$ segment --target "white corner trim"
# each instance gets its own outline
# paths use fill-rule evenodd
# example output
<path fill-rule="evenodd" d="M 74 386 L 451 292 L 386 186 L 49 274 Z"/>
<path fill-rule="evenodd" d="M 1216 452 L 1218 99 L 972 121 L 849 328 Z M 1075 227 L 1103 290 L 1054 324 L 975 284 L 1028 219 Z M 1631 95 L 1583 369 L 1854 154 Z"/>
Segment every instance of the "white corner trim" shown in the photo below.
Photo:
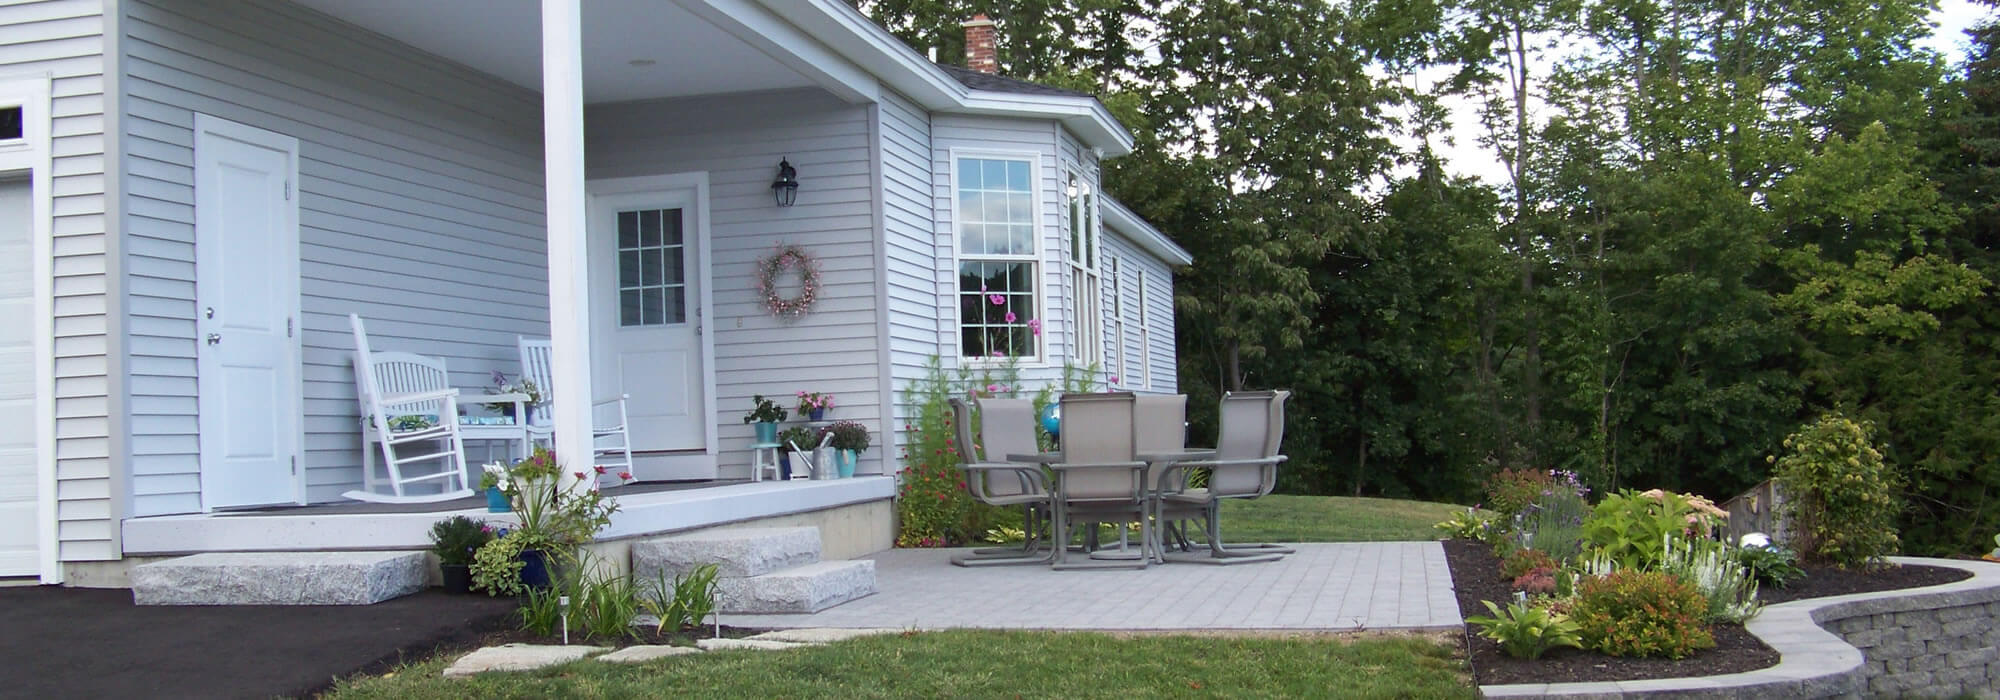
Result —
<path fill-rule="evenodd" d="M 54 399 L 53 216 L 51 133 L 51 76 L 44 74 L 22 77 L 9 77 L 0 82 L 0 105 L 22 107 L 23 139 L 0 146 L 0 171 L 12 173 L 26 172 L 30 178 L 33 342 L 32 360 L 34 364 L 33 435 L 36 477 L 37 566 L 41 583 L 54 584 L 63 582 L 59 540 Z"/>

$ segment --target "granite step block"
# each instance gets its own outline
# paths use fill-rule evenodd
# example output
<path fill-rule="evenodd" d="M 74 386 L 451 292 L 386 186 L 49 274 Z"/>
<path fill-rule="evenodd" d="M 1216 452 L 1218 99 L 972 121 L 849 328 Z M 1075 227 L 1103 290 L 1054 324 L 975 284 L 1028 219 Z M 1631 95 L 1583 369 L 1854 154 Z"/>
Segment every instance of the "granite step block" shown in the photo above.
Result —
<path fill-rule="evenodd" d="M 724 613 L 814 613 L 876 592 L 875 562 L 870 560 L 820 562 L 751 577 L 717 579 L 717 608 Z"/>
<path fill-rule="evenodd" d="M 817 562 L 820 558 L 821 539 L 817 527 L 791 527 L 787 528 L 750 528 L 718 530 L 640 541 L 631 546 L 632 573 L 640 582 L 652 581 L 662 572 L 671 577 L 687 573 L 704 564 L 716 564 L 718 579 L 752 577 Z"/>
<path fill-rule="evenodd" d="M 426 556 L 425 552 L 311 552 L 207 553 L 144 564 L 130 570 L 134 602 L 138 605 L 367 605 L 415 593 L 427 586 Z"/>

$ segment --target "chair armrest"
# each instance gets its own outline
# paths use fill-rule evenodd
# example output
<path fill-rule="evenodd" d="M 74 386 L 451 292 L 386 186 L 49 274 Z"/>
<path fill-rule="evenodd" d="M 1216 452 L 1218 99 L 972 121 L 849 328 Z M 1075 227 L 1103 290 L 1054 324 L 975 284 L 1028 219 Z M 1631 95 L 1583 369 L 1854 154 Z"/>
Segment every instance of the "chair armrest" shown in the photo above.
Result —
<path fill-rule="evenodd" d="M 378 396 L 376 401 L 384 406 L 459 397 L 459 389 L 451 388 L 423 392 Z"/>
<path fill-rule="evenodd" d="M 621 394 L 610 398 L 601 398 L 593 400 L 593 406 L 601 406 L 616 403 L 621 403 L 629 399 L 629 394 Z"/>
<path fill-rule="evenodd" d="M 1036 490 L 1047 492 L 1046 478 L 1039 465 L 1024 465 L 1016 463 L 997 462 L 960 463 L 960 468 L 968 472 L 979 473 L 1014 473 L 1023 481 L 1024 487 L 1032 486 Z"/>
<path fill-rule="evenodd" d="M 502 393 L 500 394 L 463 394 L 459 400 L 460 403 L 477 404 L 511 403 L 528 403 L 528 395 L 516 393 Z"/>
<path fill-rule="evenodd" d="M 1147 462 L 1134 461 L 1132 462 L 1078 463 L 1052 463 L 1045 466 L 1049 468 L 1058 472 L 1089 469 L 1144 469 L 1149 466 Z"/>

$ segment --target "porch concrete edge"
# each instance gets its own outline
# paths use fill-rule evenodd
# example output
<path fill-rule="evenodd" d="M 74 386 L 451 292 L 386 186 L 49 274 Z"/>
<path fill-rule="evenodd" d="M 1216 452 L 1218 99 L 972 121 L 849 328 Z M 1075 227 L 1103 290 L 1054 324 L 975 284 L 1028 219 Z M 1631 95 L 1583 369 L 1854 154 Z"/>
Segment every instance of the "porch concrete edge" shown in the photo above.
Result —
<path fill-rule="evenodd" d="M 1779 664 L 1766 669 L 1715 676 L 1575 683 L 1480 685 L 1481 694 L 1490 697 L 1611 698 L 1645 696 L 1749 697 L 1756 695 L 1795 697 L 1857 696 L 1868 694 L 1863 652 L 1823 626 L 1836 621 L 1859 616 L 1959 606 L 2000 601 L 2000 564 L 1983 562 L 1916 557 L 1888 557 L 1894 563 L 1954 568 L 1972 572 L 1972 578 L 1936 586 L 1802 600 L 1769 606 L 1744 626 L 1782 655 Z"/>
<path fill-rule="evenodd" d="M 127 519 L 122 524 L 127 557 L 212 552 L 428 550 L 428 530 L 436 520 L 458 514 L 495 522 L 510 522 L 514 515 L 476 509 L 421 513 L 396 513 L 283 515 L 240 513 L 199 514 Z M 615 496 L 621 508 L 597 540 L 604 542 L 822 510 L 892 498 L 895 492 L 893 476 L 862 476 L 835 480 L 737 483 L 706 488 Z"/>

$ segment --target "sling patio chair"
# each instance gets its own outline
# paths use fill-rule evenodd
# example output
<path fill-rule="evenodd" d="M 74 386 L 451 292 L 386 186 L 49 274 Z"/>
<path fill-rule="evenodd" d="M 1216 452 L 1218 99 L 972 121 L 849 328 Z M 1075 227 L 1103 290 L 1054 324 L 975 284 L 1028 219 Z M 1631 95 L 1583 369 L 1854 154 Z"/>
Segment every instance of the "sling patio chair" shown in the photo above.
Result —
<path fill-rule="evenodd" d="M 1279 453 L 1284 425 L 1284 405 L 1290 396 L 1289 391 L 1235 392 L 1225 394 L 1220 405 L 1220 430 L 1214 459 L 1178 462 L 1164 468 L 1154 500 L 1156 517 L 1165 520 L 1197 515 L 1203 520 L 1209 555 L 1178 555 L 1166 557 L 1171 561 L 1189 561 L 1213 564 L 1231 564 L 1273 561 L 1295 550 L 1275 544 L 1226 544 L 1222 538 L 1219 514 L 1221 501 L 1232 498 L 1248 499 L 1264 496 L 1274 488 L 1277 466 L 1287 458 Z M 1208 481 L 1204 488 L 1185 488 L 1187 471 L 1200 468 L 1209 469 Z"/>
<path fill-rule="evenodd" d="M 961 399 L 950 399 L 954 420 L 954 429 L 968 491 L 976 500 L 998 507 L 1021 506 L 1024 512 L 1024 544 L 1018 548 L 1008 547 L 977 549 L 968 554 L 953 556 L 952 563 L 963 567 L 1047 563 L 1052 555 L 1041 551 L 1046 529 L 1040 522 L 1050 515 L 1051 494 L 1040 466 L 1005 462 L 995 457 L 1013 453 L 1029 453 L 1037 450 L 1032 401 L 1024 399 L 979 399 L 978 406 L 982 424 L 977 441 L 972 426 L 972 408 Z M 982 445 L 987 458 L 981 459 L 979 449 Z"/>
<path fill-rule="evenodd" d="M 1147 568 L 1153 558 L 1150 549 L 1153 540 L 1146 484 L 1147 463 L 1138 460 L 1134 437 L 1135 397 L 1130 393 L 1066 394 L 1060 399 L 1063 425 L 1061 461 L 1048 466 L 1055 472 L 1055 569 Z M 1069 561 L 1068 529 L 1072 523 L 1128 523 L 1134 521 L 1141 523 L 1141 550 L 1135 557 L 1128 553 L 1091 552 L 1092 563 Z"/>

